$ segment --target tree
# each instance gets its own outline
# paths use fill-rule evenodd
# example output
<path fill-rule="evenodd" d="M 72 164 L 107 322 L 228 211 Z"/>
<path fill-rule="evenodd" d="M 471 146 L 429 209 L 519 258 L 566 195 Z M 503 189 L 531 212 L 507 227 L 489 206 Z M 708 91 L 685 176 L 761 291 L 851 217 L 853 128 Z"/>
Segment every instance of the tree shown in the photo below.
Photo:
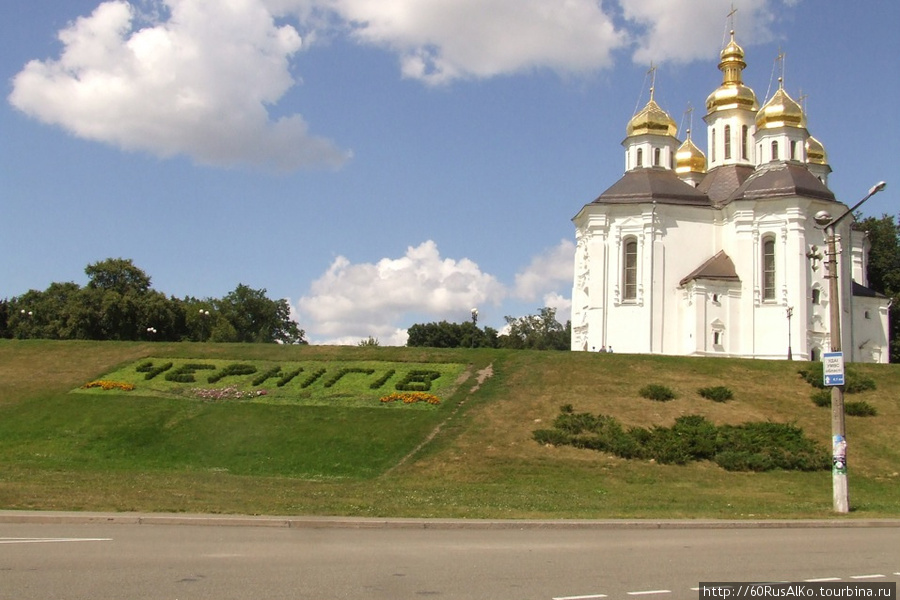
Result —
<path fill-rule="evenodd" d="M 378 339 L 370 335 L 367 339 L 360 340 L 357 345 L 361 347 L 379 347 L 380 343 Z"/>
<path fill-rule="evenodd" d="M 855 228 L 866 231 L 871 245 L 867 264 L 868 287 L 891 298 L 892 301 L 889 314 L 890 328 L 890 362 L 900 362 L 900 226 L 895 218 L 885 214 L 880 218 L 868 217 L 857 222 Z"/>
<path fill-rule="evenodd" d="M 84 271 L 88 275 L 89 281 L 87 287 L 100 289 L 106 291 L 113 291 L 123 295 L 130 293 L 143 294 L 150 289 L 151 279 L 145 272 L 134 265 L 131 259 L 109 259 L 88 265 Z"/>
<path fill-rule="evenodd" d="M 448 348 L 497 347 L 497 331 L 488 327 L 483 330 L 478 328 L 473 322 L 453 323 L 444 320 L 438 323 L 414 324 L 407 329 L 408 336 L 407 347 L 427 347 Z"/>
<path fill-rule="evenodd" d="M 556 308 L 545 307 L 540 309 L 539 314 L 520 317 L 505 316 L 509 330 L 507 334 L 500 336 L 500 346 L 505 348 L 547 350 L 569 350 L 571 346 L 571 325 L 569 321 L 564 327 L 556 318 Z"/>
<path fill-rule="evenodd" d="M 276 301 L 266 298 L 266 289 L 254 290 L 240 283 L 236 289 L 220 300 L 212 301 L 217 317 L 211 336 L 211 341 L 261 342 L 305 343 L 305 332 L 299 328 L 297 323 L 290 319 L 290 306 L 285 299 Z"/>

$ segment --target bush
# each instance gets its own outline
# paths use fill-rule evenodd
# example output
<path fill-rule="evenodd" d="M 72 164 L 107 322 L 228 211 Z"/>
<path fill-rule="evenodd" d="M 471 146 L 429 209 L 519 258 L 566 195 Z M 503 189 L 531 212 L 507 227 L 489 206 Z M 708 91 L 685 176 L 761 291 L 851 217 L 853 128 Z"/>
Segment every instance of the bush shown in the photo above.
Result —
<path fill-rule="evenodd" d="M 643 397 L 651 400 L 663 402 L 672 400 L 676 398 L 675 393 L 669 388 L 663 385 L 649 384 L 639 390 L 639 395 Z"/>
<path fill-rule="evenodd" d="M 166 374 L 165 379 L 169 381 L 184 383 L 190 383 L 195 382 L 194 373 L 199 370 L 210 370 L 215 369 L 214 365 L 201 363 L 186 363 L 177 369 Z"/>
<path fill-rule="evenodd" d="M 399 391 L 429 391 L 431 388 L 431 382 L 441 376 L 440 372 L 427 370 L 412 370 L 407 373 L 406 377 L 395 385 L 395 389 Z"/>
<path fill-rule="evenodd" d="M 259 386 L 267 380 L 274 377 L 278 376 L 281 372 L 281 366 L 275 366 L 257 376 L 252 382 L 251 385 L 255 386 Z"/>
<path fill-rule="evenodd" d="M 831 394 L 830 390 L 821 389 L 823 390 L 817 390 L 812 393 L 810 397 L 812 401 L 816 406 L 821 407 L 830 407 L 831 403 Z"/>
<path fill-rule="evenodd" d="M 867 402 L 863 401 L 849 401 L 844 404 L 845 415 L 864 417 L 877 415 L 877 410 Z"/>
<path fill-rule="evenodd" d="M 225 367 L 218 372 L 208 377 L 208 383 L 212 384 L 217 382 L 226 377 L 230 376 L 247 375 L 255 373 L 258 369 L 254 366 L 249 364 L 234 363 Z"/>
<path fill-rule="evenodd" d="M 564 445 L 607 452 L 623 458 L 653 459 L 661 463 L 682 464 L 697 460 L 713 460 L 724 469 L 738 471 L 764 471 L 778 468 L 805 471 L 831 469 L 830 455 L 816 442 L 805 437 L 801 429 L 789 424 L 767 423 L 750 423 L 742 425 L 717 427 L 701 415 L 690 415 L 679 417 L 671 428 L 657 426 L 650 429 L 635 427 L 625 430 L 617 420 L 610 416 L 574 413 L 569 405 L 563 405 L 554 421 L 553 428 L 533 431 L 533 438 L 541 444 Z"/>
<path fill-rule="evenodd" d="M 852 369 L 848 368 L 845 371 L 845 384 L 844 389 L 845 393 L 852 394 L 870 390 L 875 390 L 877 386 L 874 379 L 866 375 L 861 374 Z M 822 363 L 812 363 L 811 365 L 802 367 L 797 371 L 807 383 L 816 388 L 821 389 L 825 389 Z"/>
<path fill-rule="evenodd" d="M 172 368 L 173 364 L 172 362 L 168 362 L 156 367 L 154 367 L 152 362 L 148 361 L 148 362 L 143 363 L 136 368 L 136 371 L 145 373 L 145 380 L 150 380 L 152 379 L 161 373 L 166 371 Z"/>
<path fill-rule="evenodd" d="M 716 386 L 714 387 L 705 387 L 698 390 L 699 395 L 704 398 L 717 402 L 724 402 L 733 399 L 733 393 L 729 388 L 722 386 Z"/>

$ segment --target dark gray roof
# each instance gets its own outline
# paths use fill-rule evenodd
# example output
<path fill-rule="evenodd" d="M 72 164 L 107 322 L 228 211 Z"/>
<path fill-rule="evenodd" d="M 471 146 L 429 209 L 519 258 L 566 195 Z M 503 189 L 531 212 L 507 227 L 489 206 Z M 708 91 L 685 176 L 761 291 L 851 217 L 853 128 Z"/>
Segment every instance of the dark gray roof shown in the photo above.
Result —
<path fill-rule="evenodd" d="M 727 254 L 722 250 L 717 253 L 680 281 L 679 285 L 682 286 L 694 279 L 703 279 L 736 282 L 740 282 L 733 262 Z"/>
<path fill-rule="evenodd" d="M 711 206 L 708 197 L 702 192 L 681 180 L 674 171 L 659 167 L 653 167 L 633 170 L 629 171 L 596 199 L 593 203 L 616 204 L 644 203 L 653 201 L 662 204 L 701 206 Z"/>
<path fill-rule="evenodd" d="M 727 165 L 714 168 L 707 173 L 696 189 L 707 194 L 712 204 L 718 206 L 724 203 L 749 177 L 754 171 L 754 167 L 747 165 Z"/>
<path fill-rule="evenodd" d="M 835 201 L 835 195 L 802 164 L 790 162 L 777 162 L 761 166 L 748 177 L 730 196 L 724 203 L 740 200 L 755 200 L 794 196 L 800 196 L 831 201 Z"/>
<path fill-rule="evenodd" d="M 852 296 L 887 299 L 889 298 L 883 294 L 856 282 L 857 281 L 852 281 Z"/>

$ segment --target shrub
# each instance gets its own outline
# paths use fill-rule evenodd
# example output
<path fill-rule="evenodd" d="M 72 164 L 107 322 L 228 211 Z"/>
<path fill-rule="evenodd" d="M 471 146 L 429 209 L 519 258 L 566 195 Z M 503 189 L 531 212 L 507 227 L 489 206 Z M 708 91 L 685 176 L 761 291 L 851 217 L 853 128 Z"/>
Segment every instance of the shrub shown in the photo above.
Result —
<path fill-rule="evenodd" d="M 733 393 L 729 388 L 722 386 L 715 386 L 713 387 L 705 387 L 698 390 L 699 395 L 704 398 L 717 402 L 724 402 L 733 399 Z"/>
<path fill-rule="evenodd" d="M 849 401 L 844 404 L 845 415 L 864 417 L 877 415 L 877 409 L 865 401 Z"/>
<path fill-rule="evenodd" d="M 168 362 L 156 367 L 154 367 L 152 362 L 148 361 L 148 362 L 143 363 L 136 368 L 136 371 L 145 373 L 145 380 L 150 380 L 152 379 L 161 373 L 166 371 L 172 368 L 173 364 L 172 362 Z"/>
<path fill-rule="evenodd" d="M 373 390 L 381 388 L 396 372 L 394 369 L 390 369 L 381 377 L 370 385 L 370 389 L 374 389 Z"/>
<path fill-rule="evenodd" d="M 820 390 L 816 390 L 812 393 L 810 397 L 812 401 L 816 406 L 821 407 L 830 407 L 831 403 L 831 392 L 828 390 L 822 389 Z"/>
<path fill-rule="evenodd" d="M 267 380 L 274 377 L 278 376 L 281 372 L 280 366 L 275 366 L 257 376 L 250 384 L 257 387 Z"/>
<path fill-rule="evenodd" d="M 201 363 L 186 363 L 177 369 L 166 374 L 165 379 L 169 381 L 184 383 L 190 383 L 195 382 L 194 373 L 199 370 L 211 370 L 216 368 L 213 365 Z"/>
<path fill-rule="evenodd" d="M 234 363 L 225 367 L 218 372 L 208 377 L 208 383 L 215 383 L 228 376 L 247 375 L 255 373 L 258 369 L 254 366 L 249 364 Z"/>
<path fill-rule="evenodd" d="M 306 388 L 313 384 L 317 380 L 326 372 L 326 368 L 321 368 L 316 371 L 310 374 L 301 384 L 301 388 Z"/>
<path fill-rule="evenodd" d="M 283 387 L 303 371 L 303 368 L 299 368 L 282 376 L 276 384 L 279 387 Z M 305 385 L 301 387 L 306 387 Z"/>
<path fill-rule="evenodd" d="M 395 385 L 395 389 L 399 391 L 427 391 L 431 389 L 431 382 L 441 376 L 440 372 L 428 370 L 410 370 L 403 379 Z"/>
<path fill-rule="evenodd" d="M 679 417 L 671 428 L 657 426 L 647 429 L 636 427 L 625 430 L 617 420 L 609 416 L 569 412 L 570 406 L 563 405 L 551 428 L 533 431 L 533 439 L 541 444 L 565 445 L 608 452 L 624 458 L 651 458 L 661 463 L 682 464 L 696 460 L 713 460 L 725 470 L 762 471 L 776 468 L 807 471 L 830 469 L 831 463 L 830 456 L 820 445 L 804 436 L 802 430 L 793 425 L 772 423 L 750 423 L 742 425 L 717 427 L 701 415 L 690 415 Z"/>
<path fill-rule="evenodd" d="M 672 400 L 676 398 L 675 394 L 671 389 L 666 386 L 655 384 L 648 384 L 639 390 L 639 395 L 643 397 L 651 400 L 663 402 Z"/>

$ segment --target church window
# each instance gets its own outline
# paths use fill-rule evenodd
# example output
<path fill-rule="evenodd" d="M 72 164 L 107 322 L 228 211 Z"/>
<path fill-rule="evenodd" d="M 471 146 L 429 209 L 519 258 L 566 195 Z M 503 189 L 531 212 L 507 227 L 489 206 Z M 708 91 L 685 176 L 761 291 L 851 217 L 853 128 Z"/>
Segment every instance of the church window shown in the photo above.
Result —
<path fill-rule="evenodd" d="M 741 143 L 741 158 L 745 160 L 748 158 L 748 145 L 749 133 L 748 126 L 744 125 L 742 128 L 741 136 L 742 134 Z"/>
<path fill-rule="evenodd" d="M 819 305 L 821 302 L 821 290 L 818 288 L 812 288 L 811 301 L 813 305 Z"/>
<path fill-rule="evenodd" d="M 821 349 L 817 347 L 815 347 L 811 349 L 810 356 L 810 361 L 817 362 L 821 360 Z"/>
<path fill-rule="evenodd" d="M 870 311 L 866 310 L 865 312 L 864 310 L 864 318 L 867 319 L 871 319 Z"/>
<path fill-rule="evenodd" d="M 661 149 L 659 148 L 654 148 L 653 165 L 654 166 L 660 166 L 661 164 Z"/>
<path fill-rule="evenodd" d="M 775 300 L 775 240 L 772 238 L 766 238 L 763 242 L 763 270 L 762 275 L 763 301 L 769 301 Z"/>
<path fill-rule="evenodd" d="M 710 161 L 716 161 L 716 132 L 715 128 L 712 128 L 711 133 L 711 138 Z"/>
<path fill-rule="evenodd" d="M 718 346 L 722 345 L 723 337 L 723 332 L 719 331 L 714 331 L 713 334 L 713 344 L 717 346 Z"/>
<path fill-rule="evenodd" d="M 623 299 L 627 301 L 632 301 L 637 299 L 637 241 L 632 238 L 625 241 L 624 247 L 623 266 L 623 288 L 624 290 Z"/>
<path fill-rule="evenodd" d="M 789 158 L 792 160 L 796 160 L 797 158 L 796 154 L 797 146 L 797 142 L 792 140 L 790 143 L 790 154 Z"/>
<path fill-rule="evenodd" d="M 772 155 L 771 160 L 776 161 L 774 160 L 779 160 L 779 150 L 778 143 L 777 141 L 773 141 L 771 145 L 771 151 Z"/>
<path fill-rule="evenodd" d="M 640 168 L 641 167 L 643 167 L 643 149 L 638 147 L 637 152 L 636 166 Z"/>
<path fill-rule="evenodd" d="M 730 125 L 724 125 L 724 159 L 731 159 L 731 129 Z"/>

